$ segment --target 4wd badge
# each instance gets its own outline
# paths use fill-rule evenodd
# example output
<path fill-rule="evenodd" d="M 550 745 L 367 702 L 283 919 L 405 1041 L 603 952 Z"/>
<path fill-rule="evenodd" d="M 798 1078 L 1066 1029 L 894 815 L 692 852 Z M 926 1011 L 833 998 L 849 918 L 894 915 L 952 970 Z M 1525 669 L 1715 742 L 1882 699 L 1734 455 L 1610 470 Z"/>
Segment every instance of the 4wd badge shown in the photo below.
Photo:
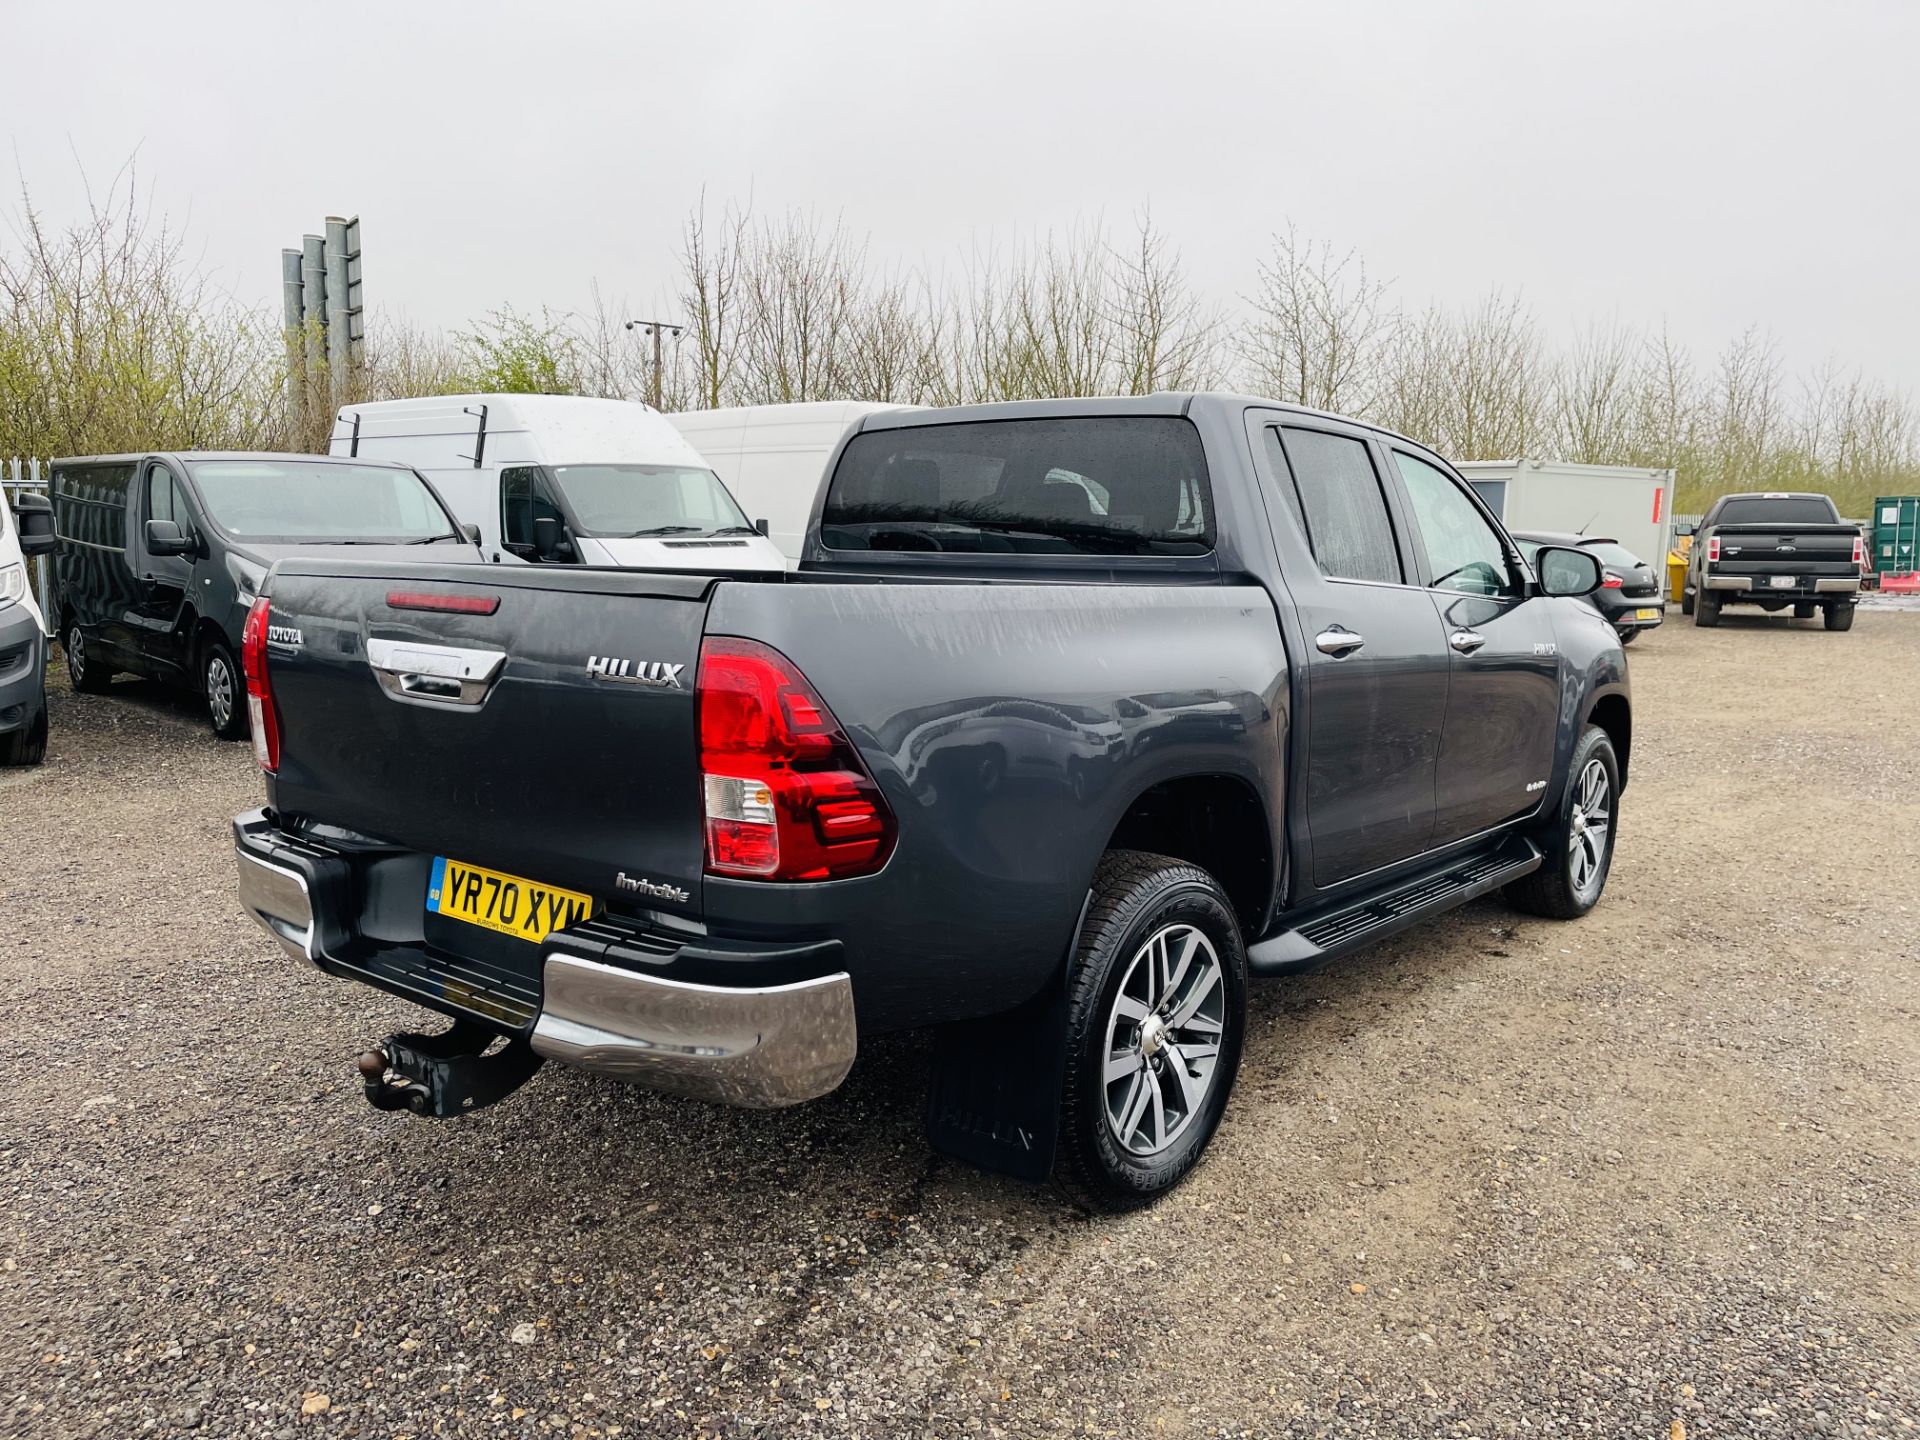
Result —
<path fill-rule="evenodd" d="M 680 676 L 685 664 L 653 661 L 638 661 L 615 657 L 590 656 L 586 667 L 590 678 L 606 681 L 658 688 L 681 688 Z"/>

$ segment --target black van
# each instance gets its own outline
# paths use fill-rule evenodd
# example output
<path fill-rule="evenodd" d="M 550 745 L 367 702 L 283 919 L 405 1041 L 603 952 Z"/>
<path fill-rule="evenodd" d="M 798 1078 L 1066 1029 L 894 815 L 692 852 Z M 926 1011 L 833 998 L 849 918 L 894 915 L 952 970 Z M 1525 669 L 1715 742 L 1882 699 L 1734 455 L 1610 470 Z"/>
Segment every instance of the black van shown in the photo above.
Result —
<path fill-rule="evenodd" d="M 394 558 L 397 547 L 436 547 L 435 560 L 483 562 L 471 527 L 462 527 L 427 481 L 405 464 L 277 453 L 195 452 L 59 459 L 52 464 L 52 489 L 59 540 L 56 556 L 58 630 L 75 690 L 101 694 L 120 671 L 193 687 L 207 702 L 209 721 L 221 738 L 240 738 L 249 729 L 239 657 L 245 619 L 269 567 L 285 555 L 324 556 L 345 545 L 368 548 L 336 552 L 343 558 Z"/>

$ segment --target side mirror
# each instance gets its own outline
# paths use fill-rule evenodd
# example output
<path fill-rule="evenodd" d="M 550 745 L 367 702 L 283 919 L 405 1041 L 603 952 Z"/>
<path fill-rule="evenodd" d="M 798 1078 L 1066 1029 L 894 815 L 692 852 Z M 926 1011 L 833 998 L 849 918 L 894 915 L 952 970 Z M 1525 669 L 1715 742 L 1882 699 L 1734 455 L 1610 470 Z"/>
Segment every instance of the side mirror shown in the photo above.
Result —
<path fill-rule="evenodd" d="M 1537 552 L 1534 560 L 1541 595 L 1561 597 L 1581 597 L 1592 593 L 1600 587 L 1603 577 L 1603 568 L 1598 557 L 1588 551 L 1571 547 L 1543 546 Z"/>
<path fill-rule="evenodd" d="M 769 520 L 765 518 L 758 518 L 753 523 L 753 528 L 760 536 L 765 537 L 769 535 Z"/>
<path fill-rule="evenodd" d="M 56 545 L 56 536 L 53 506 L 44 496 L 21 494 L 13 506 L 19 545 L 24 557 L 30 558 L 51 553 Z"/>
<path fill-rule="evenodd" d="M 564 526 L 556 516 L 536 516 L 533 521 L 535 551 L 542 561 L 570 558 L 574 552 L 572 546 L 564 537 Z"/>
<path fill-rule="evenodd" d="M 165 520 L 149 520 L 145 527 L 146 548 L 150 554 L 157 557 L 193 555 L 198 548 L 195 540 L 183 532 L 177 522 Z"/>
<path fill-rule="evenodd" d="M 477 545 L 481 543 L 482 536 L 480 527 L 475 523 L 468 522 L 461 525 L 460 530 L 468 542 Z"/>

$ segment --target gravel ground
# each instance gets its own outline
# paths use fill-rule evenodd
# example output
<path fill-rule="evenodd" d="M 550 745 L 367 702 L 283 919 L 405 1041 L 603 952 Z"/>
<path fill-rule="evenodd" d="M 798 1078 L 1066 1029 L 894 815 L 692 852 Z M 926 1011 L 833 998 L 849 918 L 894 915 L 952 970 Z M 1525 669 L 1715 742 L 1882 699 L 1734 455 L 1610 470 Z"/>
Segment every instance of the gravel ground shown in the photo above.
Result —
<path fill-rule="evenodd" d="M 1607 900 L 1586 921 L 1558 926 L 1480 903 L 1316 977 L 1256 987 L 1246 1065 L 1210 1160 L 1150 1214 L 1090 1222 L 1044 1192 L 931 1159 L 919 1133 L 926 1051 L 910 1041 L 872 1046 L 840 1093 L 792 1112 L 741 1113 L 653 1096 L 554 1066 L 498 1108 L 438 1125 L 368 1110 L 351 1059 L 370 1039 L 423 1018 L 398 1000 L 297 970 L 235 910 L 225 823 L 260 794 L 245 746 L 215 743 L 186 707 L 131 681 L 99 700 L 55 686 L 51 759 L 40 772 L 0 774 L 0 960 L 9 984 L 0 1078 L 0 1433 L 23 1436 L 1210 1435 L 1909 1436 L 1920 1423 L 1920 1000 L 1920 615 L 1863 612 L 1850 635 L 1734 613 L 1713 633 L 1672 621 L 1631 651 L 1639 708 L 1634 774 Z"/>

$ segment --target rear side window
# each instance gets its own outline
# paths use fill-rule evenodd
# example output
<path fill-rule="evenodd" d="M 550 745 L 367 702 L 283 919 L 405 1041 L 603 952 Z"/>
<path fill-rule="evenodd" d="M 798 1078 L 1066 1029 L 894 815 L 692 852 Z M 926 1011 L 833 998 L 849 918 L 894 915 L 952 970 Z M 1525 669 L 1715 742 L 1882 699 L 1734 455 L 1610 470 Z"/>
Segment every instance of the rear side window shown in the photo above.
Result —
<path fill-rule="evenodd" d="M 57 531 L 62 537 L 91 547 L 120 550 L 126 546 L 125 505 L 135 469 L 131 463 L 76 466 L 54 472 L 54 490 Z"/>
<path fill-rule="evenodd" d="M 1404 577 L 1382 487 L 1366 443 L 1350 437 L 1292 427 L 1280 427 L 1309 542 L 1322 572 L 1331 577 L 1401 584 Z"/>
<path fill-rule="evenodd" d="M 1831 502 L 1821 497 L 1785 498 L 1754 497 L 1727 500 L 1716 520 L 1716 524 L 1766 524 L 1783 525 L 1836 523 L 1839 517 Z"/>
<path fill-rule="evenodd" d="M 823 544 L 836 550 L 1188 555 L 1207 554 L 1214 546 L 1214 521 L 1205 461 L 1198 433 L 1186 418 L 1165 416 L 1089 416 L 974 422 L 866 431 L 850 440 L 829 483 L 821 530 Z"/>

